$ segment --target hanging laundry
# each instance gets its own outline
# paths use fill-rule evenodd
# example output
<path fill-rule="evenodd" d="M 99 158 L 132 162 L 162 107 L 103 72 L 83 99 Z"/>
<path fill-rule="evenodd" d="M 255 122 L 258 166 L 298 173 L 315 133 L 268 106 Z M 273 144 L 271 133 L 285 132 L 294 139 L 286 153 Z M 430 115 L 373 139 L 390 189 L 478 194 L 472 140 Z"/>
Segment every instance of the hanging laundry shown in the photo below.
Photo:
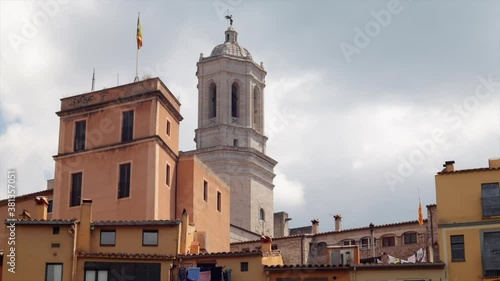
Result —
<path fill-rule="evenodd" d="M 211 271 L 203 271 L 205 272 L 200 272 L 200 277 L 199 281 L 211 281 Z"/>
<path fill-rule="evenodd" d="M 192 267 L 194 268 L 189 268 L 187 271 L 187 279 L 194 281 L 196 281 L 200 280 L 200 268 L 196 268 Z"/>
<path fill-rule="evenodd" d="M 183 267 L 179 267 L 179 281 L 187 281 L 187 269 Z"/>
<path fill-rule="evenodd" d="M 222 281 L 222 267 L 216 267 L 211 269 L 211 281 Z"/>

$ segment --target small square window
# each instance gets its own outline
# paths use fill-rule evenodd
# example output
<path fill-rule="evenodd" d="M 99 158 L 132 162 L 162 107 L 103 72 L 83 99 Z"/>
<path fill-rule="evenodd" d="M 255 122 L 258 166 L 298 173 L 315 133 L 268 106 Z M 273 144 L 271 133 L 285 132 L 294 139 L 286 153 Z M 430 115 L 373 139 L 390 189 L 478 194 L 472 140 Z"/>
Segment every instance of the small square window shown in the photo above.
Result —
<path fill-rule="evenodd" d="M 144 230 L 143 233 L 143 246 L 157 246 L 158 244 L 158 230 Z"/>
<path fill-rule="evenodd" d="M 115 246 L 116 240 L 116 231 L 114 230 L 102 230 L 100 234 L 100 245 L 103 246 Z"/>
<path fill-rule="evenodd" d="M 248 262 L 241 262 L 241 272 L 248 272 Z"/>
<path fill-rule="evenodd" d="M 271 250 L 278 250 L 278 245 L 276 244 L 272 244 L 271 246 Z"/>
<path fill-rule="evenodd" d="M 58 227 L 53 227 L 53 234 L 59 234 L 60 232 L 60 228 Z"/>
<path fill-rule="evenodd" d="M 169 120 L 167 120 L 166 127 L 166 133 L 169 137 L 170 136 L 171 128 L 171 124 Z"/>

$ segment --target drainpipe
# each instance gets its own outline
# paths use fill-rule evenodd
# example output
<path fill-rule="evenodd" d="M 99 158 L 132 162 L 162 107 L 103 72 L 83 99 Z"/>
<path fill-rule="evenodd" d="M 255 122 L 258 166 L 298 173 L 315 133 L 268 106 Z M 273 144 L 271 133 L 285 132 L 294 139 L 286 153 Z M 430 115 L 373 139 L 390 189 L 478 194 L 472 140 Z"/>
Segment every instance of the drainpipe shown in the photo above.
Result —
<path fill-rule="evenodd" d="M 73 236 L 73 250 L 72 269 L 71 280 L 74 281 L 76 281 L 76 277 L 77 261 L 77 230 L 78 232 L 77 226 L 78 228 L 76 221 L 71 228 L 68 230 L 69 234 Z"/>

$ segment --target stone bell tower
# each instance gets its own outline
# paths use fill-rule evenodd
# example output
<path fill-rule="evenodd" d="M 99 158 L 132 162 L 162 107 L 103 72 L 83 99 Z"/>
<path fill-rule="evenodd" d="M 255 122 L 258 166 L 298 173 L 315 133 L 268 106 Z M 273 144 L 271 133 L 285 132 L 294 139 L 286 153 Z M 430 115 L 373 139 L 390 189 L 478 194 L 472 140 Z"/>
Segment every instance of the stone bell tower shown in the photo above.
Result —
<path fill-rule="evenodd" d="M 208 57 L 204 57 L 202 53 L 197 65 L 198 89 L 198 127 L 196 131 L 196 154 L 215 172 L 228 183 L 231 189 L 231 230 L 244 229 L 254 233 L 272 236 L 273 232 L 273 179 L 275 175 L 273 170 L 277 162 L 265 154 L 267 138 L 264 134 L 264 93 L 266 72 L 262 66 L 254 62 L 249 52 L 238 43 L 238 34 L 231 24 L 224 34 L 224 43 L 216 46 Z M 243 237 L 236 238 L 232 231 L 233 242 Z"/>

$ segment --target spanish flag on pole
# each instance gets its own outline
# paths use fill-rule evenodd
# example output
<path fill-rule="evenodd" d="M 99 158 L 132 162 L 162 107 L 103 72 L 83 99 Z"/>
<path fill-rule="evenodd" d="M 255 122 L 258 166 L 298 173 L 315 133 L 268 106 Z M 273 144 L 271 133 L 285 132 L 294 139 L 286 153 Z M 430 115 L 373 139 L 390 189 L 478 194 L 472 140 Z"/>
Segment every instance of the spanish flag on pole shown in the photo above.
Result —
<path fill-rule="evenodd" d="M 422 205 L 420 201 L 419 200 L 418 216 L 418 221 L 420 225 L 423 225 L 424 221 L 423 216 Z"/>
<path fill-rule="evenodd" d="M 139 49 L 141 48 L 143 44 L 142 35 L 142 27 L 140 21 L 140 15 L 139 13 L 137 24 L 137 37 L 136 35 L 137 41 L 137 49 Z"/>

